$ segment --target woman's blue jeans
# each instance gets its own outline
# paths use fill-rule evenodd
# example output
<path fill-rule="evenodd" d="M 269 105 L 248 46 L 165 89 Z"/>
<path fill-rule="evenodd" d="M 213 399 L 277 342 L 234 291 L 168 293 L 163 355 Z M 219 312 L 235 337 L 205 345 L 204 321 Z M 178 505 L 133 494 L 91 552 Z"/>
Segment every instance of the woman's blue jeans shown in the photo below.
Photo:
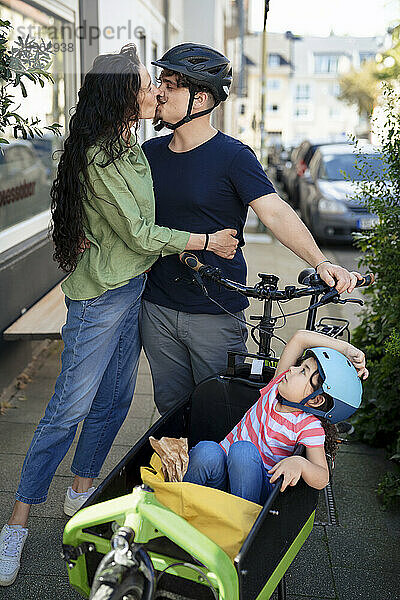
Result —
<path fill-rule="evenodd" d="M 255 445 L 248 441 L 239 441 L 232 444 L 227 455 L 220 445 L 212 441 L 202 441 L 189 451 L 189 466 L 183 481 L 219 489 L 253 502 L 263 505 L 274 487 L 269 481 L 269 477 L 259 451 Z"/>
<path fill-rule="evenodd" d="M 138 360 L 141 348 L 138 324 L 138 318 L 142 294 L 147 277 L 143 274 L 130 280 L 128 284 L 106 292 L 98 297 L 83 301 L 66 300 L 68 310 L 66 323 L 61 331 L 64 344 L 62 356 L 62 368 L 55 385 L 55 391 L 35 432 L 22 468 L 21 479 L 16 495 L 17 500 L 31 505 L 46 501 L 49 487 L 55 472 L 71 445 L 79 423 L 84 420 L 71 469 L 73 473 L 82 477 L 93 478 L 97 477 L 114 439 L 125 418 L 131 403 L 136 381 Z"/>

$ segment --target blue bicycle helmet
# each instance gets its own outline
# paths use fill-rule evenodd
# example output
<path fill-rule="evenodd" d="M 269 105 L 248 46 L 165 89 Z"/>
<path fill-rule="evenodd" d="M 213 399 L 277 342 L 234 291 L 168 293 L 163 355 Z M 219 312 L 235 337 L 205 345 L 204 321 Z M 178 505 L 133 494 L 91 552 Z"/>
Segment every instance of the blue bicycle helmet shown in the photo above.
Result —
<path fill-rule="evenodd" d="M 316 359 L 318 370 L 323 380 L 322 385 L 316 390 L 305 398 L 299 403 L 287 401 L 286 399 L 281 399 L 282 404 L 297 408 L 300 406 L 303 411 L 326 419 L 334 424 L 347 419 L 354 413 L 361 404 L 362 394 L 362 386 L 356 370 L 352 363 L 341 353 L 335 350 L 324 347 L 317 347 L 307 350 L 305 357 L 312 356 Z M 305 405 L 309 400 L 324 392 L 332 397 L 333 401 L 333 405 L 327 412 Z"/>

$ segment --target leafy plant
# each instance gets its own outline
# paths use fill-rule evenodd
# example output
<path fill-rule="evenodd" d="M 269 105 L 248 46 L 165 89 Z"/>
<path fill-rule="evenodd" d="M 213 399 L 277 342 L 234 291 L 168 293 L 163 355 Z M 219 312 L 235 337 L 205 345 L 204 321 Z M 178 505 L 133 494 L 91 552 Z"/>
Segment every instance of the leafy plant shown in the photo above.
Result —
<path fill-rule="evenodd" d="M 1 85 L 0 94 L 0 143 L 10 143 L 4 136 L 7 128 L 11 127 L 15 138 L 21 135 L 23 139 L 32 138 L 36 135 L 42 138 L 43 132 L 39 125 L 41 121 L 36 117 L 25 117 L 19 114 L 20 104 L 18 106 L 11 88 L 19 88 L 24 99 L 28 95 L 24 81 L 29 80 L 43 88 L 46 81 L 54 83 L 52 76 L 49 72 L 52 63 L 50 55 L 54 54 L 51 48 L 51 42 L 45 43 L 43 39 L 39 43 L 28 35 L 24 40 L 21 36 L 11 45 L 9 37 L 12 26 L 9 21 L 0 20 L 0 81 Z M 57 123 L 42 127 L 59 136 L 61 125 Z"/>
<path fill-rule="evenodd" d="M 378 56 L 377 67 L 377 77 L 382 80 L 386 81 L 390 85 L 393 83 L 398 81 L 400 77 L 400 23 L 391 29 L 392 40 L 392 44 L 390 48 Z"/>
<path fill-rule="evenodd" d="M 399 504 L 400 500 L 400 474 L 392 472 L 385 473 L 377 487 L 377 494 L 381 497 L 382 503 L 384 508 L 387 509 L 391 508 Z"/>
<path fill-rule="evenodd" d="M 371 231 L 356 235 L 356 244 L 363 254 L 359 264 L 376 275 L 375 284 L 365 290 L 365 306 L 361 313 L 361 322 L 354 332 L 353 340 L 366 354 L 370 375 L 364 385 L 363 402 L 354 419 L 356 430 L 361 440 L 371 445 L 385 447 L 391 454 L 400 452 L 400 334 L 399 330 L 400 316 L 400 112 L 400 97 L 391 87 L 384 85 L 383 98 L 385 117 L 385 127 L 378 132 L 380 138 L 385 175 L 379 175 L 368 165 L 368 159 L 362 160 L 358 166 L 365 180 L 359 183 L 357 196 L 380 221 Z M 400 494 L 400 477 L 387 473 L 380 482 L 379 492 L 389 503 L 389 498 Z"/>

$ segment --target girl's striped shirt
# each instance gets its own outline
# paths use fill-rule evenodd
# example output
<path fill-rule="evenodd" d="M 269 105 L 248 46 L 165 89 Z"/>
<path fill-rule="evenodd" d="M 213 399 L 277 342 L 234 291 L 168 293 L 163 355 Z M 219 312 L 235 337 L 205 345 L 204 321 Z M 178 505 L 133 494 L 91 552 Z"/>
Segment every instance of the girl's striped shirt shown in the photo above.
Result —
<path fill-rule="evenodd" d="M 266 387 L 261 389 L 259 399 L 246 413 L 242 419 L 224 439 L 219 443 L 227 454 L 230 446 L 237 441 L 251 441 L 259 450 L 265 467 L 269 469 L 281 460 L 293 454 L 294 448 L 297 443 L 301 443 L 307 447 L 324 446 L 325 432 L 318 418 L 313 415 L 301 411 L 281 413 L 276 411 L 278 385 L 285 373 L 272 380 Z"/>

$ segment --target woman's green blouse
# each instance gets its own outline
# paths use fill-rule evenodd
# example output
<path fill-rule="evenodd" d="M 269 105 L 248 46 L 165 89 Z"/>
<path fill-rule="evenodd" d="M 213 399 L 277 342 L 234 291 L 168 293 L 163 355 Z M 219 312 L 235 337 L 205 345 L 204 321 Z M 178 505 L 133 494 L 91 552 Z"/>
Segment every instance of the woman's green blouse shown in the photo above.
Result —
<path fill-rule="evenodd" d="M 189 233 L 155 225 L 155 204 L 152 179 L 149 164 L 140 146 L 136 144 L 127 148 L 123 156 L 104 168 L 99 165 L 106 162 L 106 158 L 99 146 L 94 146 L 88 150 L 88 177 L 95 195 L 87 188 L 87 199 L 84 203 L 84 230 L 87 238 L 90 242 L 90 247 L 82 252 L 76 268 L 62 284 L 62 290 L 68 298 L 75 300 L 85 300 L 101 295 L 107 290 L 123 286 L 132 278 L 149 269 L 159 256 L 183 252 L 189 239 Z"/>

